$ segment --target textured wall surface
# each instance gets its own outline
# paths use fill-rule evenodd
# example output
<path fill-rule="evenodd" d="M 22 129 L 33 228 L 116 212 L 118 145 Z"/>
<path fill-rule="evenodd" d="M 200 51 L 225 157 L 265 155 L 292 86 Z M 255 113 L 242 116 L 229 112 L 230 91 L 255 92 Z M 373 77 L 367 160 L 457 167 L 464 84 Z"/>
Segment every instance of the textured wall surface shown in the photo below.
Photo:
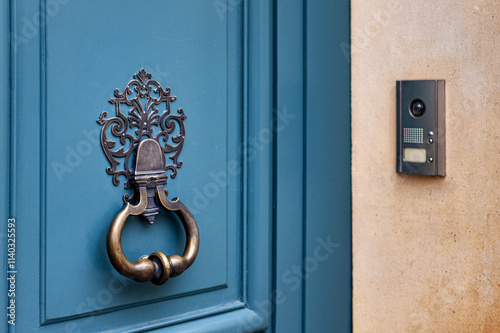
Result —
<path fill-rule="evenodd" d="M 353 310 L 354 332 L 500 332 L 500 0 L 415 1 L 407 0 L 352 0 L 352 55 L 353 247 L 354 285 Z M 401 79 L 446 79 L 446 124 L 447 176 L 443 178 L 401 175 L 395 172 L 396 128 L 395 81 Z"/>

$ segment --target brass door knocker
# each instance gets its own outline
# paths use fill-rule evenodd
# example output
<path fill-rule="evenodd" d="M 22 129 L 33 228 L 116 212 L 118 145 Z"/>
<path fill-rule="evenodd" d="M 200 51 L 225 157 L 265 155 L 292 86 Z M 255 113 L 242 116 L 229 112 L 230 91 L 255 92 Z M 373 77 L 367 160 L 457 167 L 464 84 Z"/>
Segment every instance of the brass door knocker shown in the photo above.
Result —
<path fill-rule="evenodd" d="M 177 159 L 183 147 L 185 138 L 185 127 L 183 122 L 186 117 L 182 108 L 178 108 L 177 115 L 170 114 L 170 105 L 176 98 L 168 87 L 164 90 L 158 82 L 151 79 L 152 75 L 141 69 L 125 87 L 121 93 L 117 88 L 114 93 L 115 97 L 108 101 L 115 105 L 116 117 L 106 118 L 107 112 L 103 111 L 97 122 L 101 125 L 101 143 L 103 150 L 111 165 L 105 170 L 112 176 L 114 185 L 119 185 L 119 176 L 124 176 L 126 180 L 124 187 L 134 189 L 131 197 L 127 194 L 123 195 L 124 205 L 113 220 L 107 235 L 107 252 L 112 265 L 120 274 L 137 281 L 149 281 L 158 285 L 165 283 L 169 278 L 179 275 L 193 263 L 197 256 L 199 245 L 199 234 L 197 224 L 189 209 L 176 198 L 171 201 L 167 198 L 168 191 L 164 187 L 167 183 L 167 171 L 171 170 L 170 178 L 177 176 L 177 168 L 182 166 L 182 162 Z M 127 218 L 131 215 L 143 215 L 151 225 L 160 211 L 160 207 L 168 211 L 174 212 L 180 219 L 186 232 L 186 243 L 183 255 L 166 255 L 161 252 L 155 252 L 148 256 L 144 256 L 132 263 L 124 255 L 121 244 L 121 235 Z M 170 136 L 176 128 L 177 123 L 181 134 L 171 137 L 172 144 L 168 143 Z M 172 154 L 168 157 L 174 161 L 167 166 L 165 154 Z M 135 155 L 134 167 L 129 168 L 130 158 Z M 121 112 L 121 105 L 128 109 L 128 117 Z M 160 114 L 159 107 L 165 103 L 165 110 Z M 135 136 L 126 131 L 135 127 Z M 122 170 L 117 170 L 117 166 L 123 162 Z M 113 135 L 115 140 L 107 138 L 108 134 Z M 118 140 L 122 146 L 115 149 Z"/>

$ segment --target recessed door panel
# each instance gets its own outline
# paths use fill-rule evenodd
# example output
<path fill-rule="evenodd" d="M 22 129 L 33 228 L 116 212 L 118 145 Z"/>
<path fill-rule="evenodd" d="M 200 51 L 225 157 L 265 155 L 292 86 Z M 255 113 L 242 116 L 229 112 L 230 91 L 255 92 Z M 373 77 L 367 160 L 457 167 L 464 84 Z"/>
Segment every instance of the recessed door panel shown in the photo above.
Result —
<path fill-rule="evenodd" d="M 158 301 L 227 285 L 227 205 L 226 188 L 209 189 L 218 197 L 201 210 L 194 208 L 203 239 L 196 264 L 178 279 L 173 279 L 164 287 L 129 282 L 127 296 L 116 297 L 106 291 L 113 276 L 105 251 L 105 236 L 110 223 L 122 204 L 124 176 L 116 187 L 105 170 L 109 165 L 101 149 L 98 135 L 100 127 L 96 121 L 102 111 L 114 116 L 114 105 L 108 102 L 115 88 L 121 89 L 143 67 L 161 84 L 171 87 L 173 95 L 179 97 L 172 105 L 172 113 L 182 106 L 188 117 L 185 122 L 187 129 L 186 146 L 179 158 L 184 162 L 175 179 L 169 179 L 167 186 L 171 198 L 177 196 L 187 202 L 193 199 L 193 189 L 213 181 L 209 173 L 210 169 L 225 171 L 228 143 L 237 139 L 227 137 L 227 118 L 237 110 L 227 108 L 227 81 L 213 79 L 227 76 L 227 24 L 215 15 L 204 15 L 212 9 L 210 3 L 204 2 L 189 5 L 178 2 L 157 1 L 146 6 L 140 2 L 129 1 L 119 3 L 71 2 L 60 7 L 58 14 L 48 20 L 46 28 L 46 129 L 46 148 L 47 155 L 46 188 L 46 238 L 42 245 L 46 268 L 42 283 L 46 286 L 45 303 L 47 320 L 77 315 L 87 312 Z M 183 253 L 184 232 L 173 214 L 162 213 L 151 227 L 142 218 L 129 219 L 123 237 L 125 254 L 133 261 L 143 255 L 158 251 L 169 253 Z M 94 309 L 80 305 L 89 295 L 99 295 Z M 73 253 L 74 260 L 63 260 L 55 254 Z M 211 273 L 199 280 L 206 268 L 204 263 L 210 263 Z M 62 287 L 67 297 L 59 298 Z M 124 278 L 117 277 L 117 289 Z"/>
<path fill-rule="evenodd" d="M 19 96 L 18 129 L 20 133 L 29 133 L 37 140 L 34 145 L 25 134 L 18 138 L 20 174 L 27 175 L 17 185 L 19 195 L 34 202 L 30 207 L 23 204 L 18 219 L 33 222 L 28 232 L 20 233 L 26 258 L 19 264 L 33 273 L 19 278 L 33 291 L 19 296 L 19 311 L 37 314 L 19 324 L 20 328 L 54 331 L 92 331 L 145 325 L 162 326 L 244 308 L 241 273 L 243 248 L 242 237 L 242 159 L 239 150 L 242 134 L 242 10 L 228 12 L 222 19 L 211 2 L 201 1 L 187 3 L 174 1 L 133 2 L 58 2 L 57 13 L 51 10 L 51 2 L 30 2 L 17 7 L 17 16 L 32 18 L 44 7 L 41 16 L 44 22 L 26 43 L 20 43 L 16 55 L 19 90 L 32 91 L 25 99 Z M 186 141 L 179 159 L 183 162 L 175 179 L 168 178 L 168 198 L 179 197 L 196 218 L 201 238 L 198 256 L 194 264 L 179 277 L 172 278 L 163 286 L 136 282 L 119 275 L 111 265 L 106 252 L 106 235 L 111 222 L 123 205 L 122 195 L 132 190 L 123 188 L 125 177 L 119 177 L 120 184 L 115 186 L 105 169 L 110 166 L 100 146 L 98 118 L 103 110 L 115 117 L 115 106 L 108 102 L 116 89 L 122 90 L 142 67 L 178 99 L 171 104 L 172 114 L 182 107 L 185 111 Z M 131 262 L 156 251 L 172 254 L 183 254 L 185 234 L 179 219 L 173 214 L 162 211 L 151 226 L 141 217 L 132 217 L 127 220 L 122 236 L 123 252 Z M 19 19 L 17 29 L 22 34 L 24 21 Z M 177 127 L 172 136 L 180 133 Z"/>

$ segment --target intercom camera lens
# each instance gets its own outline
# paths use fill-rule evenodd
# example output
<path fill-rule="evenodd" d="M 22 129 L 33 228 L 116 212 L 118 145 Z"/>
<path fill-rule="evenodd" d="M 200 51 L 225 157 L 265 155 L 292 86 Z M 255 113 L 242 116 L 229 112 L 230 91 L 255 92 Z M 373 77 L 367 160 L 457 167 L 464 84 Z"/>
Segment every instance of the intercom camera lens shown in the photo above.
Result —
<path fill-rule="evenodd" d="M 420 117 L 424 114 L 425 110 L 425 104 L 421 101 L 422 100 L 416 99 L 412 101 L 410 105 L 410 113 L 416 118 Z"/>

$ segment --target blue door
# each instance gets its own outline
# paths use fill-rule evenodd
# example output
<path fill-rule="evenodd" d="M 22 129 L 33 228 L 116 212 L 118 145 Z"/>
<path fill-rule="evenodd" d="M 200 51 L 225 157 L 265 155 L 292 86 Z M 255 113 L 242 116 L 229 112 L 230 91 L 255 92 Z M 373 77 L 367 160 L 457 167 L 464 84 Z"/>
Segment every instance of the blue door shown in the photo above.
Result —
<path fill-rule="evenodd" d="M 262 1 L 225 0 L 193 1 L 158 0 L 144 1 L 11 0 L 1 2 L 0 64 L 1 130 L 1 250 L 3 273 L 1 297 L 6 313 L 0 317 L 1 331 L 26 332 L 350 332 L 351 326 L 350 64 L 344 46 L 349 44 L 349 2 L 312 0 Z M 196 219 L 200 237 L 198 256 L 190 268 L 160 286 L 147 282 L 137 282 L 119 274 L 111 264 L 106 251 L 106 235 L 113 219 L 122 208 L 126 177 L 118 176 L 119 184 L 105 171 L 110 165 L 101 146 L 99 117 L 104 110 L 110 116 L 116 116 L 115 104 L 109 103 L 142 68 L 178 99 L 171 102 L 171 114 L 184 109 L 185 140 L 174 178 L 168 169 L 168 199 L 179 197 Z M 181 255 L 186 243 L 185 231 L 176 215 L 162 210 L 151 225 L 142 217 L 129 217 L 120 238 L 124 253 L 131 262 L 156 251 Z M 184 135 L 178 122 L 170 137 Z"/>

